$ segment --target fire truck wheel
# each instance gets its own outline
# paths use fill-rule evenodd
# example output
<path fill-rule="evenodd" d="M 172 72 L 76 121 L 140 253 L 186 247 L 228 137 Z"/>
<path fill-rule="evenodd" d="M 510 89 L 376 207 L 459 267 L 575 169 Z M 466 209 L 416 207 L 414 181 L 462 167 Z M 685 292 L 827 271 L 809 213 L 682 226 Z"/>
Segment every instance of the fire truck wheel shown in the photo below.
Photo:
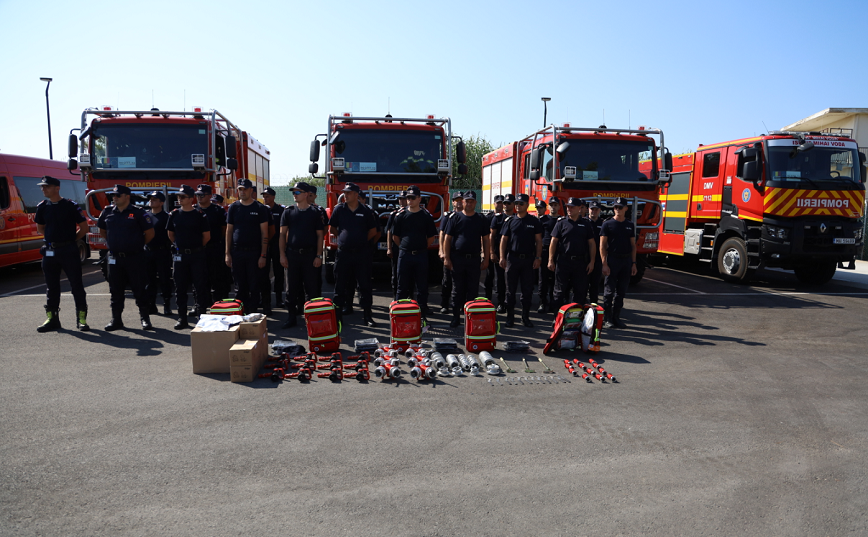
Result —
<path fill-rule="evenodd" d="M 732 282 L 745 282 L 749 280 L 750 274 L 748 267 L 748 258 L 745 244 L 743 240 L 737 237 L 732 237 L 725 240 L 718 253 L 717 264 L 718 270 L 722 279 Z"/>
<path fill-rule="evenodd" d="M 90 258 L 90 249 L 86 242 L 79 240 L 78 243 L 78 247 L 80 259 L 81 264 L 84 265 Z"/>
<path fill-rule="evenodd" d="M 329 285 L 334 285 L 335 281 L 334 268 L 334 264 L 330 263 L 325 265 L 325 280 Z"/>
<path fill-rule="evenodd" d="M 808 265 L 798 266 L 794 268 L 794 273 L 801 283 L 812 286 L 819 286 L 824 284 L 831 280 L 836 271 L 837 265 L 835 260 L 830 262 L 825 262 Z"/>

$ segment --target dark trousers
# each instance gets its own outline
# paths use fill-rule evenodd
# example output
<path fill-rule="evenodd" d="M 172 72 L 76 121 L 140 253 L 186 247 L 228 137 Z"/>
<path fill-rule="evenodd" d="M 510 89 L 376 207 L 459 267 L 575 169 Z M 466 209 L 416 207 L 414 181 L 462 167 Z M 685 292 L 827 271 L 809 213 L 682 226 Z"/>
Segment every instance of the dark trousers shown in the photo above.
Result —
<path fill-rule="evenodd" d="M 270 245 L 268 251 L 266 261 L 266 265 L 261 276 L 260 284 L 261 302 L 263 305 L 270 306 L 271 302 L 270 295 L 272 290 L 271 277 L 273 273 L 275 302 L 277 303 L 281 302 L 284 296 L 285 292 L 284 269 L 280 263 L 280 253 L 277 245 Z"/>
<path fill-rule="evenodd" d="M 610 275 L 605 277 L 604 303 L 604 307 L 606 314 L 612 313 L 617 315 L 622 308 L 631 275 L 632 261 L 630 256 L 620 257 L 610 255 L 608 258 L 608 264 L 610 271 Z"/>
<path fill-rule="evenodd" d="M 305 253 L 300 253 L 287 251 L 288 266 L 286 270 L 287 293 L 285 303 L 290 316 L 294 316 L 303 312 L 303 308 L 305 293 L 308 300 L 319 297 L 318 276 L 320 269 L 313 266 L 316 254 L 313 250 Z M 297 305 L 301 303 L 301 308 Z"/>
<path fill-rule="evenodd" d="M 453 270 L 446 269 L 444 265 L 443 271 L 443 275 L 441 283 L 441 307 L 444 308 L 449 307 L 450 300 L 454 295 L 454 281 Z"/>
<path fill-rule="evenodd" d="M 531 307 L 533 287 L 533 270 L 534 254 L 526 254 L 523 259 L 517 254 L 510 253 L 507 257 L 507 267 L 505 270 L 507 290 L 506 297 L 506 308 L 512 311 L 517 301 L 516 294 L 519 284 L 521 285 L 521 302 L 523 311 L 528 311 Z"/>
<path fill-rule="evenodd" d="M 371 280 L 372 266 L 372 252 L 370 248 L 364 247 L 353 251 L 338 249 L 336 255 L 334 268 L 335 278 L 335 288 L 333 299 L 335 306 L 339 309 L 352 304 L 357 282 L 360 294 L 360 306 L 366 311 L 370 310 L 372 305 L 372 284 Z"/>
<path fill-rule="evenodd" d="M 398 297 L 399 280 L 398 271 L 398 266 L 400 251 L 396 250 L 393 250 L 393 256 L 390 260 L 391 268 L 391 279 L 392 293 L 393 299 Z"/>
<path fill-rule="evenodd" d="M 453 317 L 459 317 L 463 312 L 465 303 L 477 297 L 479 293 L 479 284 L 481 273 L 481 262 L 479 253 L 466 255 L 453 251 L 450 257 L 453 266 L 452 273 L 452 299 Z"/>
<path fill-rule="evenodd" d="M 176 299 L 179 315 L 187 316 L 188 292 L 191 284 L 195 290 L 198 306 L 198 313 L 203 314 L 212 303 L 211 293 L 208 283 L 208 257 L 205 251 L 186 254 L 180 254 L 181 261 L 173 261 L 173 276 L 175 284 Z"/>
<path fill-rule="evenodd" d="M 594 269 L 589 276 L 588 293 L 590 303 L 598 304 L 599 298 L 599 292 L 602 275 L 602 257 L 597 252 Z"/>
<path fill-rule="evenodd" d="M 235 250 L 231 251 L 232 259 L 232 273 L 237 286 L 235 298 L 241 301 L 244 305 L 245 313 L 252 313 L 256 312 L 259 306 L 260 298 L 260 285 L 259 280 L 262 270 L 257 266 L 260 258 L 260 253 L 258 249 L 249 251 Z"/>
<path fill-rule="evenodd" d="M 155 304 L 157 295 L 159 290 L 165 304 L 170 304 L 171 300 L 173 285 L 172 280 L 172 255 L 170 249 L 167 247 L 163 249 L 146 250 L 145 254 L 147 261 L 147 273 L 148 277 L 147 290 L 147 296 L 150 304 Z"/>
<path fill-rule="evenodd" d="M 401 250 L 398 259 L 398 280 L 397 299 L 406 299 L 411 298 L 414 285 L 416 289 L 416 299 L 423 313 L 427 312 L 428 296 L 428 250 L 420 250 L 414 255 L 409 251 Z"/>
<path fill-rule="evenodd" d="M 125 299 L 125 292 L 127 285 L 131 287 L 140 316 L 148 316 L 148 299 L 146 294 L 147 278 L 147 265 L 144 251 L 127 254 L 109 254 L 108 266 L 108 278 L 111 296 L 110 301 L 113 318 L 118 317 L 123 312 Z"/>
<path fill-rule="evenodd" d="M 572 302 L 575 302 L 583 306 L 584 304 L 588 285 L 587 262 L 584 256 L 561 256 L 556 264 L 555 277 L 555 291 L 554 296 L 555 304 L 559 307 Z M 569 298 L 572 291 L 573 299 Z M 578 257 L 578 259 L 571 259 L 571 257 Z"/>
<path fill-rule="evenodd" d="M 82 271 L 78 248 L 75 243 L 51 250 L 55 253 L 51 256 L 44 256 L 47 249 L 43 246 L 42 268 L 46 283 L 46 306 L 48 310 L 55 311 L 59 309 L 61 292 L 61 270 L 65 273 L 71 287 L 71 291 L 74 298 L 76 310 L 80 311 L 87 310 L 86 294 L 82 280 Z"/>
<path fill-rule="evenodd" d="M 209 286 L 214 301 L 229 298 L 231 283 L 231 274 L 225 263 L 225 242 L 221 240 L 215 241 L 212 239 L 206 246 L 205 252 L 207 263 L 207 270 Z M 212 304 L 203 304 L 197 299 L 201 307 L 210 307 Z"/>
<path fill-rule="evenodd" d="M 498 262 L 491 261 L 488 268 L 488 273 L 486 277 L 485 286 L 486 297 L 494 301 L 493 293 L 496 285 L 497 301 L 495 302 L 499 305 L 506 303 L 506 282 L 505 269 L 501 268 Z"/>
<path fill-rule="evenodd" d="M 548 269 L 549 249 L 542 249 L 542 259 L 539 271 L 539 278 L 538 285 L 540 304 L 543 305 L 551 303 L 553 299 L 553 294 L 555 283 L 555 273 Z"/>

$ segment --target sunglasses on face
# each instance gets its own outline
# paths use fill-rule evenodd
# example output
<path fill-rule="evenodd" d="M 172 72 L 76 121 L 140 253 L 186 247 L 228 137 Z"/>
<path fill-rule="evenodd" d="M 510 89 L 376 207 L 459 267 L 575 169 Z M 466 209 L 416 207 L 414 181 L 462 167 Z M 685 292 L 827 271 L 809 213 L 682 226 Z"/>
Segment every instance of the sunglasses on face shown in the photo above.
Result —
<path fill-rule="evenodd" d="M 180 200 L 188 199 L 189 197 L 189 196 L 181 194 L 179 194 L 178 196 L 177 194 L 177 199 Z"/>
<path fill-rule="evenodd" d="M 202 198 L 206 197 L 210 197 L 210 195 L 203 193 L 196 193 L 195 196 L 198 197 L 202 197 Z"/>
<path fill-rule="evenodd" d="M 503 202 L 501 202 L 505 205 L 513 205 L 513 202 L 505 201 Z"/>
<path fill-rule="evenodd" d="M 525 202 L 515 202 L 515 205 L 522 206 L 524 206 L 528 204 Z"/>
<path fill-rule="evenodd" d="M 408 201 L 412 201 L 417 199 L 417 196 L 413 195 L 407 195 L 406 198 Z"/>

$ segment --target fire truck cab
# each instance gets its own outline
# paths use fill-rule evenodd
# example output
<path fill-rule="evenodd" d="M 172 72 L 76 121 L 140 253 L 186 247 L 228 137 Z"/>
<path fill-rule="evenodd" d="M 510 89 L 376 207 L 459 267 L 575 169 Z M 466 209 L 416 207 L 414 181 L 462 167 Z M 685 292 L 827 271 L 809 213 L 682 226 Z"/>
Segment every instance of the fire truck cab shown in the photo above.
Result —
<path fill-rule="evenodd" d="M 359 117 L 346 113 L 339 116 L 329 116 L 326 134 L 317 135 L 311 143 L 309 172 L 315 177 L 324 180 L 327 198 L 326 210 L 329 215 L 336 205 L 343 202 L 342 190 L 346 182 L 354 182 L 365 192 L 368 206 L 372 208 L 384 227 L 390 212 L 399 207 L 397 195 L 411 185 L 419 186 L 422 196 L 422 206 L 430 212 L 438 225 L 444 213 L 450 207 L 449 192 L 452 180 L 453 157 L 459 162 L 458 174 L 466 174 L 466 151 L 462 140 L 454 145 L 450 119 L 430 116 L 423 118 Z M 336 238 L 328 233 L 325 243 L 326 282 L 334 283 L 333 270 L 337 247 Z M 440 274 L 437 242 L 429 248 L 429 261 L 432 266 L 431 274 Z M 384 232 L 377 242 L 375 261 L 385 261 L 387 246 Z M 321 146 L 325 148 L 325 175 L 317 177 Z"/>

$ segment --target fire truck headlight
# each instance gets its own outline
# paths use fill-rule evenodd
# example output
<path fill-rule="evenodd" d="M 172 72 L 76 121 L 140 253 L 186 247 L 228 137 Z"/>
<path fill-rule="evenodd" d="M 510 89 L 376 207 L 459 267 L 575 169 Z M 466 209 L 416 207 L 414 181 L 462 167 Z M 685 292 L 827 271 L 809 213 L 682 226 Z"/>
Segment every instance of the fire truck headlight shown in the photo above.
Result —
<path fill-rule="evenodd" d="M 645 235 L 643 247 L 649 249 L 653 248 L 657 248 L 658 244 L 658 232 L 649 232 Z"/>

